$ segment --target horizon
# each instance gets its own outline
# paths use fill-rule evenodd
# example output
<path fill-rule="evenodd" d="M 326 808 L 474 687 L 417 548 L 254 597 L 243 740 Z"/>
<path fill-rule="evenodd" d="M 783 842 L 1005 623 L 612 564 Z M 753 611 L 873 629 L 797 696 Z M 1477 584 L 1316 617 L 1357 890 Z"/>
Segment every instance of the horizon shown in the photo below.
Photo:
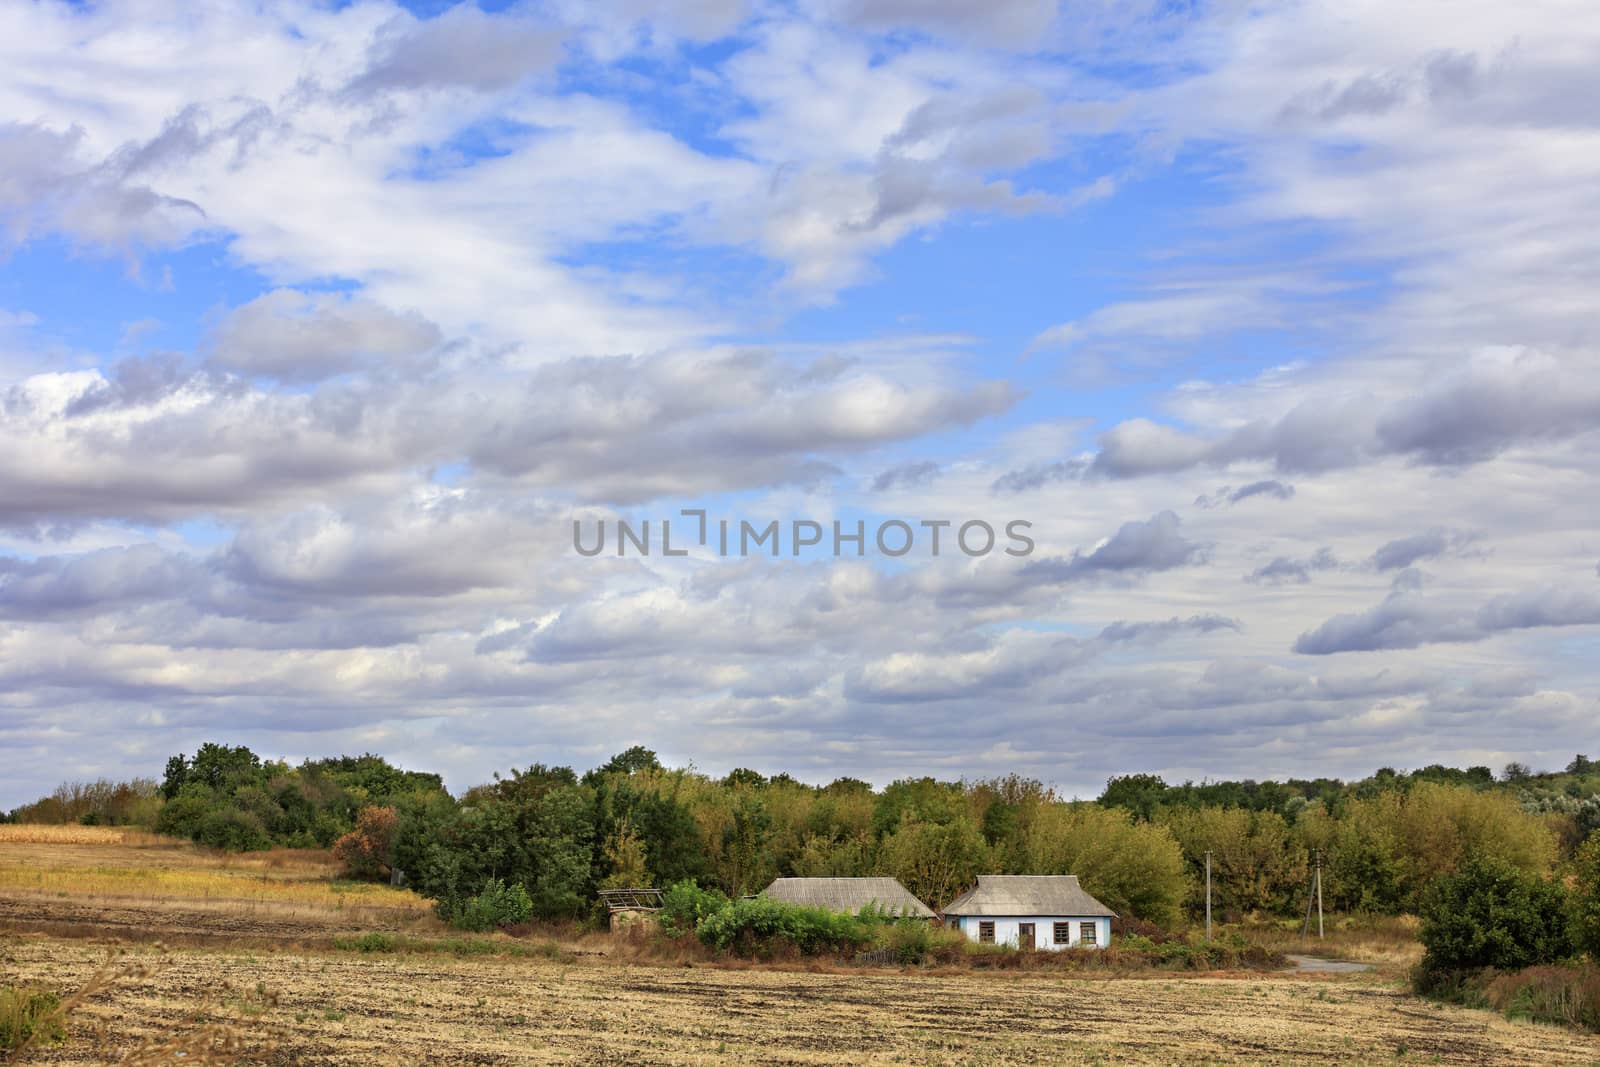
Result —
<path fill-rule="evenodd" d="M 216 735 L 264 752 L 371 751 L 472 784 L 499 767 L 603 763 L 619 736 L 714 769 L 781 766 L 797 778 L 1024 775 L 1091 797 L 1113 772 L 1182 780 L 1348 777 L 1381 765 L 1554 766 L 1600 746 L 1600 323 L 1600 265 L 1581 219 L 1600 217 L 1600 123 L 1575 101 L 1600 98 L 1600 25 L 1561 2 L 1235 5 L 836 2 L 215 4 L 44 1 L 0 10 L 0 794 L 22 804 L 67 780 L 122 779 Z M 650 522 L 649 554 L 574 540 Z"/>

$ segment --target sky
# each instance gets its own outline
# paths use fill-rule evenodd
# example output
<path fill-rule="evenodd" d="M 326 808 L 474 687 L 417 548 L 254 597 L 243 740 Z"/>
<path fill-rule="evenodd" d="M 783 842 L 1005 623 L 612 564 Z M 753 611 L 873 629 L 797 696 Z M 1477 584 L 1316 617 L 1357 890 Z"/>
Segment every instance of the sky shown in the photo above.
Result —
<path fill-rule="evenodd" d="M 0 6 L 0 808 L 25 803 L 65 780 L 158 775 L 167 757 L 213 739 L 289 760 L 370 750 L 463 788 L 532 761 L 586 768 L 635 743 L 715 775 L 740 766 L 814 781 L 1026 774 L 1083 797 L 1120 772 L 1184 779 L 1368 774 L 1379 766 L 1562 764 L 1600 748 L 1600 245 L 1600 11 L 1589 0 L 1239 3 L 869 0 L 462 4 L 26 0 Z M 780 552 L 661 554 L 658 534 L 685 509 L 782 533 Z M 865 550 L 789 549 L 795 520 L 866 530 Z M 656 551 L 581 555 L 573 539 L 651 522 Z M 951 549 L 954 529 L 981 520 L 1000 532 L 992 552 Z M 879 552 L 872 533 L 900 521 L 915 535 L 906 554 Z M 1033 551 L 1007 554 L 1006 524 L 1021 521 Z M 934 554 L 928 521 L 952 522 Z"/>

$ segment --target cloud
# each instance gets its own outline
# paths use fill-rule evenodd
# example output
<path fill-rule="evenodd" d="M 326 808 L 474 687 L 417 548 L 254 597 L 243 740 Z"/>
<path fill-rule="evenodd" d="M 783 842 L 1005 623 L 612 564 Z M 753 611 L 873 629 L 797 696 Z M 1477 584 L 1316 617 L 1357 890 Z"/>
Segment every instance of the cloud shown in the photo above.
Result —
<path fill-rule="evenodd" d="M 1161 511 L 1148 520 L 1126 522 L 1110 537 L 1102 541 L 1087 553 L 1075 552 L 1072 557 L 1031 561 L 1022 569 L 1024 577 L 1045 581 L 1067 581 L 1099 575 L 1135 575 L 1172 569 L 1206 561 L 1207 546 L 1188 540 L 1181 532 L 1181 519 L 1172 511 Z"/>
<path fill-rule="evenodd" d="M 1310 559 L 1300 560 L 1279 556 L 1247 575 L 1244 580 L 1256 584 L 1306 584 L 1310 582 L 1312 572 L 1338 569 L 1342 566 L 1334 555 L 1331 547 L 1323 546 Z"/>
<path fill-rule="evenodd" d="M 1168 620 L 1145 622 L 1115 622 L 1104 628 L 1098 636 L 1099 640 L 1112 643 L 1149 642 L 1159 641 L 1175 635 L 1187 633 L 1205 634 L 1225 630 L 1237 632 L 1243 628 L 1239 620 L 1217 614 L 1206 614 L 1182 618 L 1174 617 Z"/>
<path fill-rule="evenodd" d="M 382 30 L 373 46 L 369 68 L 352 82 L 347 91 L 355 96 L 393 90 L 460 88 L 488 92 L 510 88 L 531 74 L 552 69 L 561 55 L 562 33 L 520 15 L 486 13 L 469 0 L 426 20 L 398 19 Z"/>
<path fill-rule="evenodd" d="M 1235 504 L 1252 497 L 1267 496 L 1280 500 L 1292 499 L 1295 491 L 1293 485 L 1276 480 L 1260 480 L 1235 488 L 1226 485 L 1210 495 L 1202 495 L 1196 498 L 1196 506 L 1206 509 Z"/>
<path fill-rule="evenodd" d="M 906 464 L 889 469 L 879 474 L 872 480 L 871 486 L 872 492 L 884 492 L 896 488 L 907 488 L 925 484 L 939 474 L 941 469 L 938 463 L 929 461 Z"/>
<path fill-rule="evenodd" d="M 211 364 L 227 370 L 289 382 L 312 382 L 361 368 L 400 369 L 443 341 L 439 329 L 416 314 L 397 314 L 369 300 L 333 293 L 308 293 L 279 289 L 267 293 L 233 310 L 215 329 L 211 342 Z"/>
<path fill-rule="evenodd" d="M 1435 529 L 1426 532 L 1392 540 L 1379 547 L 1372 556 L 1372 565 L 1380 572 L 1408 568 L 1416 562 L 1438 558 L 1449 553 L 1458 552 L 1477 539 L 1477 535 L 1469 532 L 1454 532 L 1442 529 Z"/>
<path fill-rule="evenodd" d="M 1367 612 L 1337 616 L 1297 638 L 1293 651 L 1304 654 L 1325 655 L 1339 652 L 1411 649 L 1430 644 L 1478 642 L 1500 633 L 1535 628 L 1600 624 L 1600 594 L 1566 587 L 1546 587 L 1494 597 L 1475 612 L 1451 608 L 1422 598 L 1410 592 L 1396 592 Z"/>
<path fill-rule="evenodd" d="M 959 0 L 844 0 L 835 6 L 835 16 L 845 22 L 877 30 L 913 30 L 961 39 L 974 37 L 986 43 L 1021 48 L 1038 47 L 1056 18 L 1056 6 L 1053 0 L 1004 0 L 979 7 Z"/>

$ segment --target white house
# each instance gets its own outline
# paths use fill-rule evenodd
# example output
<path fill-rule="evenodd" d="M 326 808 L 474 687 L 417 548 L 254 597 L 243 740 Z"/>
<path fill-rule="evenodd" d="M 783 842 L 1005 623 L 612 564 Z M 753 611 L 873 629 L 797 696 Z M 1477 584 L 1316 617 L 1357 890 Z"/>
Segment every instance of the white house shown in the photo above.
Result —
<path fill-rule="evenodd" d="M 1082 889 L 1076 876 L 990 875 L 979 876 L 977 885 L 943 909 L 945 925 L 962 930 L 971 941 L 1045 950 L 1106 947 L 1110 939 L 1110 922 L 1117 914 Z"/>

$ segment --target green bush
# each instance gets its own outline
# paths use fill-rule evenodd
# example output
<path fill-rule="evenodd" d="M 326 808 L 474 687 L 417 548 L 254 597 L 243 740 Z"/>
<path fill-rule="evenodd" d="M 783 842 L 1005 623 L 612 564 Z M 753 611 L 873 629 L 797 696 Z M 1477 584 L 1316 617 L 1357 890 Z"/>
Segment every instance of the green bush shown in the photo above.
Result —
<path fill-rule="evenodd" d="M 251 813 L 231 808 L 208 812 L 200 821 L 193 835 L 195 842 L 207 847 L 235 852 L 266 850 L 272 847 L 271 838 L 259 817 Z"/>
<path fill-rule="evenodd" d="M 789 945 L 806 955 L 859 950 L 872 942 L 876 924 L 847 913 L 835 913 L 823 908 L 792 905 L 764 897 L 755 897 L 737 901 L 703 919 L 696 929 L 700 940 L 708 946 L 746 956 L 766 956 Z"/>
<path fill-rule="evenodd" d="M 63 1040 L 65 1033 L 60 1000 L 54 993 L 29 987 L 3 986 L 0 990 L 0 1050 L 16 1049 L 31 1040 L 37 1043 L 51 1043 Z"/>
<path fill-rule="evenodd" d="M 669 887 L 663 895 L 663 905 L 658 917 L 663 932 L 674 937 L 693 933 L 705 918 L 729 906 L 729 898 L 720 891 L 713 889 L 702 889 L 692 880 L 679 882 Z"/>
<path fill-rule="evenodd" d="M 1439 878 L 1424 896 L 1420 937 L 1426 951 L 1416 977 L 1417 988 L 1429 992 L 1448 983 L 1455 973 L 1491 968 L 1508 971 L 1559 961 L 1573 954 L 1565 902 L 1561 886 L 1489 857 L 1470 858 L 1457 873 Z"/>
<path fill-rule="evenodd" d="M 440 916 L 456 928 L 478 932 L 527 922 L 533 911 L 533 902 L 526 889 L 521 883 L 506 883 L 497 878 L 490 878 L 479 893 L 460 901 L 442 900 L 438 907 Z"/>

